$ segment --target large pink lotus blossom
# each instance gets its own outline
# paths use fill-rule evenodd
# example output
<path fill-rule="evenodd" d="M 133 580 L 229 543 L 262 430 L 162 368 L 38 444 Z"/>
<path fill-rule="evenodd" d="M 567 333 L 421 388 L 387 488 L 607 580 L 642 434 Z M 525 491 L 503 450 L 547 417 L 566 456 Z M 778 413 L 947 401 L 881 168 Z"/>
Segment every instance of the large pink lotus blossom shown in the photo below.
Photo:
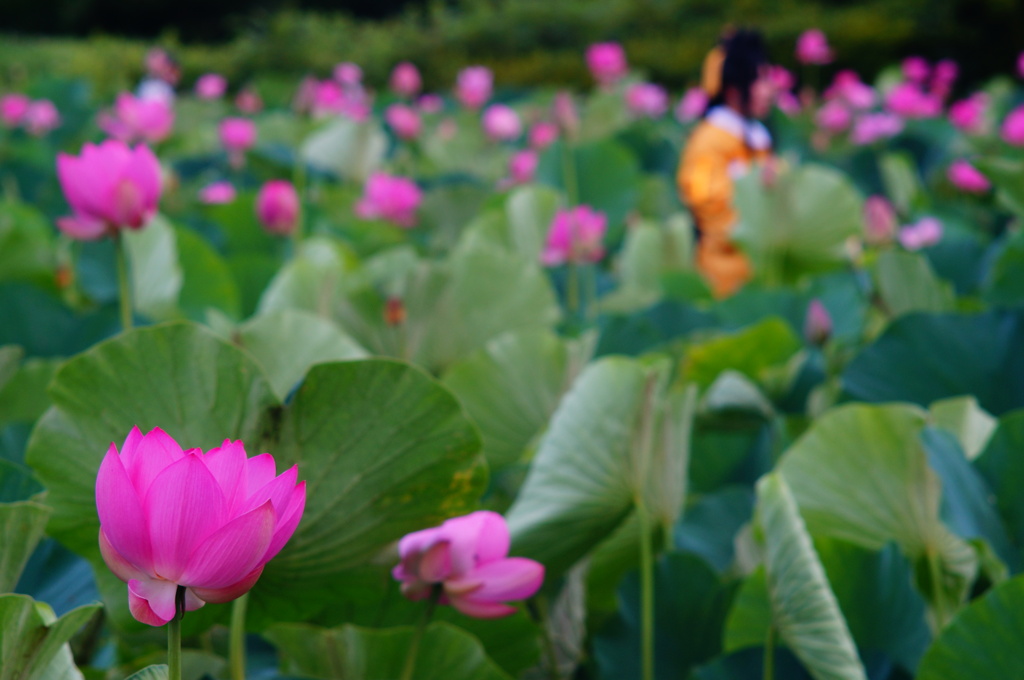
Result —
<path fill-rule="evenodd" d="M 522 124 L 518 114 L 511 108 L 502 104 L 495 104 L 488 107 L 482 115 L 482 126 L 487 137 L 493 141 L 510 141 L 519 137 L 522 132 Z"/>
<path fill-rule="evenodd" d="M 862 115 L 856 119 L 851 135 L 851 140 L 854 144 L 861 145 L 871 144 L 882 139 L 890 138 L 902 132 L 905 124 L 900 117 L 889 113 L 873 113 Z"/>
<path fill-rule="evenodd" d="M 217 181 L 206 186 L 199 191 L 199 200 L 205 204 L 224 204 L 233 202 L 236 197 L 236 191 L 233 185 L 227 181 Z"/>
<path fill-rule="evenodd" d="M 197 81 L 195 86 L 195 90 L 197 97 L 207 100 L 214 100 L 223 97 L 226 92 L 228 83 L 224 77 L 216 73 L 208 73 L 200 77 Z"/>
<path fill-rule="evenodd" d="M 597 262 L 604 256 L 603 238 L 607 229 L 607 218 L 605 214 L 585 205 L 581 205 L 569 210 L 558 210 L 551 224 L 540 259 L 545 266 L 555 266 L 569 262 L 577 263 L 584 262 Z"/>
<path fill-rule="evenodd" d="M 824 33 L 818 29 L 810 29 L 801 34 L 797 40 L 795 53 L 798 61 L 804 64 L 816 64 L 821 65 L 830 63 L 834 56 Z"/>
<path fill-rule="evenodd" d="M 948 114 L 950 123 L 955 127 L 968 134 L 980 134 L 984 132 L 987 126 L 988 96 L 982 92 L 978 92 L 968 97 L 955 102 L 950 106 Z"/>
<path fill-rule="evenodd" d="M 832 83 L 823 95 L 827 99 L 840 99 L 844 101 L 853 109 L 862 110 L 870 109 L 875 103 L 877 97 L 874 88 L 862 82 L 856 72 L 849 70 L 844 70 L 837 73 Z"/>
<path fill-rule="evenodd" d="M 872 195 L 866 199 L 864 206 L 865 239 L 869 244 L 878 245 L 890 243 L 896 234 L 897 224 L 897 217 L 894 207 L 883 195 Z"/>
<path fill-rule="evenodd" d="M 825 103 L 818 111 L 815 117 L 816 122 L 819 127 L 828 132 L 833 134 L 841 132 L 850 127 L 853 117 L 851 112 L 843 102 L 837 99 L 833 99 Z"/>
<path fill-rule="evenodd" d="M 258 218 L 268 232 L 278 235 L 289 235 L 293 233 L 298 225 L 301 206 L 298 194 L 294 186 L 286 180 L 272 180 L 267 182 L 261 187 L 256 200 L 256 213 Z"/>
<path fill-rule="evenodd" d="M 1001 127 L 1001 135 L 1003 140 L 1011 145 L 1020 146 L 1024 146 L 1024 105 L 1021 105 L 1011 111 L 1004 120 Z"/>
<path fill-rule="evenodd" d="M 27 132 L 35 136 L 40 136 L 59 126 L 61 122 L 61 117 L 55 105 L 49 100 L 34 100 L 30 105 L 22 121 Z"/>
<path fill-rule="evenodd" d="M 439 594 L 439 603 L 449 605 L 467 616 L 487 619 L 512 615 L 517 609 L 505 603 L 532 597 L 543 583 L 544 566 L 528 558 L 508 557 L 510 537 L 506 522 L 502 516 L 490 511 L 479 511 L 468 515 L 447 520 L 440 526 L 411 533 L 402 538 L 398 547 L 401 561 L 392 571 L 394 578 L 401 582 L 402 593 L 411 600 L 427 599 L 436 590 Z"/>
<path fill-rule="evenodd" d="M 603 86 L 610 86 L 625 76 L 628 70 L 628 65 L 625 51 L 620 44 L 612 42 L 591 44 L 586 51 L 585 57 L 589 70 L 596 81 Z"/>
<path fill-rule="evenodd" d="M 482 66 L 471 66 L 460 71 L 457 78 L 455 95 L 459 102 L 467 108 L 477 109 L 484 105 L 491 97 L 493 86 L 493 75 L 490 69 Z"/>
<path fill-rule="evenodd" d="M 117 577 L 128 584 L 130 613 L 140 622 L 157 627 L 174 619 L 177 587 L 185 586 L 185 610 L 196 610 L 208 602 L 219 603 L 232 601 L 250 590 L 261 574 L 265 564 L 281 550 L 299 525 L 305 506 L 305 482 L 297 482 L 297 465 L 277 476 L 275 461 L 268 452 L 248 459 L 242 441 L 228 441 L 204 454 L 199 448 L 183 451 L 176 441 L 157 427 L 144 436 L 137 427 L 129 433 L 119 452 L 113 443 L 101 463 L 96 481 L 96 505 L 100 522 L 99 545 L 105 563 Z"/>
<path fill-rule="evenodd" d="M 910 82 L 903 82 L 894 87 L 886 94 L 885 105 L 887 110 L 904 118 L 925 118 L 937 116 L 941 113 L 942 105 L 938 98 L 922 90 L 917 84 Z"/>
<path fill-rule="evenodd" d="M 364 189 L 364 194 L 355 207 L 356 214 L 362 219 L 380 219 L 388 221 L 405 228 L 415 227 L 416 221 L 416 212 L 422 200 L 422 192 L 413 180 L 403 177 L 393 176 L 380 172 L 375 172 L 369 178 Z"/>
<path fill-rule="evenodd" d="M 969 193 L 986 193 L 991 187 L 991 183 L 988 178 L 967 161 L 963 159 L 958 159 L 951 164 L 947 172 L 947 177 L 953 185 L 962 190 Z"/>
<path fill-rule="evenodd" d="M 933 245 L 941 240 L 943 233 L 942 223 L 934 217 L 923 217 L 917 222 L 903 227 L 900 231 L 898 237 L 901 245 L 908 250 L 915 251 Z"/>
<path fill-rule="evenodd" d="M 121 93 L 117 98 L 113 109 L 100 115 L 98 123 L 105 132 L 116 139 L 130 143 L 141 141 L 157 143 L 167 138 L 173 129 L 175 114 L 171 101 L 159 98 L 138 98 L 129 93 Z"/>
<path fill-rule="evenodd" d="M 824 344 L 832 334 L 833 324 L 831 316 L 821 301 L 815 297 L 810 303 L 805 318 L 803 333 L 805 340 L 814 345 L 820 346 Z"/>
<path fill-rule="evenodd" d="M 414 108 L 404 104 L 393 104 L 385 110 L 384 116 L 385 120 L 394 132 L 397 137 L 407 140 L 415 139 L 420 134 L 422 127 L 420 116 Z"/>
<path fill-rule="evenodd" d="M 627 106 L 631 113 L 636 117 L 658 118 L 664 115 L 669 107 L 669 100 L 666 91 L 658 85 L 650 83 L 638 83 L 630 86 L 627 90 L 625 95 Z"/>
<path fill-rule="evenodd" d="M 531 148 L 538 150 L 542 150 L 548 147 L 558 139 L 559 131 L 558 127 L 555 123 L 548 121 L 538 121 L 531 126 L 528 135 L 529 144 Z"/>
<path fill-rule="evenodd" d="M 530 149 L 525 149 L 514 154 L 510 160 L 509 164 L 510 184 L 523 184 L 533 181 L 539 162 L 539 156 L 536 150 Z"/>
<path fill-rule="evenodd" d="M 420 91 L 422 87 L 422 80 L 419 71 L 415 65 L 410 62 L 400 62 L 393 70 L 391 74 L 389 83 L 392 90 L 401 96 L 409 98 L 415 97 Z"/>
<path fill-rule="evenodd" d="M 676 107 L 674 113 L 677 120 L 681 123 L 689 123 L 701 117 L 707 108 L 709 99 L 703 88 L 699 87 L 691 87 L 686 91 Z"/>
<path fill-rule="evenodd" d="M 19 94 L 8 94 L 0 98 L 0 119 L 6 127 L 16 127 L 20 125 L 31 104 L 31 99 L 25 95 Z"/>
<path fill-rule="evenodd" d="M 98 145 L 85 144 L 79 157 L 61 153 L 57 156 L 57 173 L 64 194 L 73 212 L 72 216 L 58 219 L 57 224 L 61 230 L 76 239 L 91 240 L 124 228 L 138 229 L 145 225 L 155 213 L 161 192 L 161 175 L 159 163 L 148 147 L 140 145 L 133 149 L 119 140 L 107 140 Z"/>

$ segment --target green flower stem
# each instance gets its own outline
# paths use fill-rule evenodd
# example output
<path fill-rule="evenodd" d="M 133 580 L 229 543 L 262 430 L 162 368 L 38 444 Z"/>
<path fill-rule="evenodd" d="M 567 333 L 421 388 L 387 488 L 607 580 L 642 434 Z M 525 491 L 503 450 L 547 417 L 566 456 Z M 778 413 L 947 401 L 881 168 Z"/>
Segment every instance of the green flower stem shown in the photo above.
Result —
<path fill-rule="evenodd" d="M 120 313 L 122 329 L 126 331 L 132 329 L 132 301 L 131 288 L 128 275 L 127 253 L 121 233 L 115 233 L 114 238 L 116 255 L 120 308 Z"/>
<path fill-rule="evenodd" d="M 642 676 L 643 680 L 654 680 L 654 558 L 651 534 L 652 530 L 650 515 L 642 499 L 635 505 L 639 525 L 641 586 L 641 648 Z"/>
<path fill-rule="evenodd" d="M 763 667 L 763 680 L 773 680 L 774 676 L 774 654 L 776 643 L 776 629 L 773 623 L 768 630 L 764 648 Z"/>
<path fill-rule="evenodd" d="M 538 595 L 530 600 L 529 610 L 540 627 L 542 634 L 542 641 L 548 669 L 548 676 L 550 680 L 563 680 L 559 670 L 558 659 L 551 631 L 550 620 L 547 599 L 544 595 Z"/>
<path fill-rule="evenodd" d="M 248 596 L 247 592 L 233 602 L 230 626 L 229 649 L 229 664 L 231 680 L 245 680 L 246 655 L 245 634 L 245 625 Z"/>
<path fill-rule="evenodd" d="M 442 585 L 436 583 L 428 600 L 427 605 L 414 633 L 409 649 L 400 679 L 401 680 L 412 680 L 414 674 L 416 661 L 420 644 L 441 594 Z"/>
<path fill-rule="evenodd" d="M 304 224 L 307 212 L 307 177 L 306 164 L 302 158 L 298 156 L 293 169 L 293 180 L 296 192 L 299 199 L 299 213 L 296 220 L 296 225 L 292 235 L 293 258 L 297 258 L 299 254 L 304 231 Z"/>
<path fill-rule="evenodd" d="M 179 585 L 176 592 L 175 603 L 176 615 L 167 625 L 168 633 L 168 680 L 181 680 L 181 669 L 182 665 L 181 654 L 181 620 L 184 616 L 185 606 L 185 587 Z"/>

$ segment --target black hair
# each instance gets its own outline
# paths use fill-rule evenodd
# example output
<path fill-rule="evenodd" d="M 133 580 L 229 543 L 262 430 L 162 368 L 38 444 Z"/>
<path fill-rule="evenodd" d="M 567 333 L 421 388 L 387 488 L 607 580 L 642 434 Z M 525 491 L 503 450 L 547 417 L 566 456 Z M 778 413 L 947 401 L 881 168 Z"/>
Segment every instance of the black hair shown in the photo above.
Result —
<path fill-rule="evenodd" d="M 719 91 L 709 103 L 709 108 L 725 103 L 725 94 L 730 87 L 738 89 L 745 109 L 749 103 L 752 86 L 759 76 L 760 68 L 769 63 L 767 52 L 762 34 L 757 30 L 741 29 L 736 31 L 723 40 L 725 55 L 723 63 Z"/>

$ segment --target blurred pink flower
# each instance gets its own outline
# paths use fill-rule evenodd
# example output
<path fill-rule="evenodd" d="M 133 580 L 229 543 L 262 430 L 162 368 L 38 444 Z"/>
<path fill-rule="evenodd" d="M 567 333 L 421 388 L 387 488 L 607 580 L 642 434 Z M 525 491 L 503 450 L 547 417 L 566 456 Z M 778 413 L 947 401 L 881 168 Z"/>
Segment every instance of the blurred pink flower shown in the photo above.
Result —
<path fill-rule="evenodd" d="M 512 184 L 522 184 L 530 182 L 534 179 L 539 160 L 539 156 L 536 150 L 530 149 L 526 149 L 518 152 L 513 155 L 509 163 L 509 172 Z"/>
<path fill-rule="evenodd" d="M 1017 65 L 1017 73 L 1019 77 L 1024 78 L 1024 52 L 1021 52 L 1018 57 L 1016 67 Z"/>
<path fill-rule="evenodd" d="M 402 593 L 411 600 L 427 599 L 437 588 L 441 604 L 450 605 L 465 615 L 487 619 L 505 616 L 515 613 L 517 609 L 504 603 L 528 598 L 535 594 L 543 583 L 544 567 L 539 563 L 526 558 L 508 557 L 510 537 L 506 522 L 502 516 L 490 511 L 479 511 L 468 515 L 447 520 L 441 526 L 411 533 L 402 538 L 398 546 L 401 561 L 392 571 L 394 578 L 401 582 Z"/>
<path fill-rule="evenodd" d="M 782 91 L 776 97 L 776 106 L 784 113 L 789 116 L 797 115 L 801 110 L 801 105 L 799 100 L 793 92 L 787 91 Z"/>
<path fill-rule="evenodd" d="M 96 506 L 100 521 L 99 548 L 105 563 L 116 576 L 128 584 L 129 607 L 134 619 L 152 626 L 164 625 L 174 617 L 177 586 L 185 586 L 185 610 L 193 611 L 208 602 L 221 603 L 234 600 L 252 589 L 266 565 L 292 536 L 303 514 L 306 496 L 305 482 L 297 482 L 297 465 L 276 476 L 275 461 L 268 452 L 248 459 L 242 441 L 228 441 L 204 454 L 200 449 L 182 450 L 175 440 L 157 428 L 144 435 L 134 427 L 120 449 L 112 443 L 100 466 L 96 480 Z"/>
<path fill-rule="evenodd" d="M 947 96 L 959 75 L 959 65 L 954 61 L 949 59 L 945 59 L 940 61 L 935 65 L 932 76 L 931 91 L 938 96 L 943 97 Z"/>
<path fill-rule="evenodd" d="M 549 146 L 557 140 L 559 133 L 558 127 L 555 123 L 548 121 L 540 121 L 531 126 L 528 136 L 529 144 L 533 149 L 542 150 Z"/>
<path fill-rule="evenodd" d="M 375 172 L 369 177 L 365 186 L 363 196 L 355 207 L 356 215 L 363 219 L 380 219 L 391 222 L 401 227 L 410 228 L 416 226 L 416 212 L 422 200 L 422 192 L 413 180 L 403 177 L 393 176 L 380 172 Z"/>
<path fill-rule="evenodd" d="M 245 151 L 254 145 L 256 138 L 256 127 L 253 121 L 243 118 L 230 117 L 222 120 L 219 127 L 219 134 L 222 145 L 229 151 Z"/>
<path fill-rule="evenodd" d="M 596 81 L 604 86 L 608 86 L 616 82 L 626 75 L 628 67 L 625 51 L 620 44 L 612 42 L 591 44 L 586 51 L 585 57 L 589 70 Z"/>
<path fill-rule="evenodd" d="M 828 132 L 834 134 L 841 132 L 849 127 L 851 124 L 853 117 L 850 111 L 843 102 L 833 99 L 825 103 L 818 111 L 815 117 L 816 122 L 819 127 Z"/>
<path fill-rule="evenodd" d="M 493 141 L 509 141 L 518 138 L 522 132 L 522 125 L 518 114 L 510 107 L 500 104 L 495 104 L 488 107 L 482 115 L 482 126 L 486 135 Z"/>
<path fill-rule="evenodd" d="M 942 223 L 934 217 L 924 217 L 915 223 L 904 227 L 900 230 L 898 238 L 901 244 L 905 249 L 915 251 L 933 245 L 941 240 L 943 233 Z"/>
<path fill-rule="evenodd" d="M 227 181 L 218 181 L 210 184 L 201 189 L 199 193 L 199 200 L 205 204 L 225 204 L 233 202 L 236 197 L 236 191 L 233 185 Z"/>
<path fill-rule="evenodd" d="M 969 97 L 955 102 L 950 106 L 948 115 L 951 124 L 963 132 L 970 134 L 979 134 L 985 131 L 987 121 L 988 97 L 985 93 L 977 92 Z"/>
<path fill-rule="evenodd" d="M 820 300 L 816 298 L 811 300 L 805 318 L 803 332 L 805 340 L 811 344 L 818 346 L 824 345 L 832 334 L 833 326 L 832 319 L 828 311 Z"/>
<path fill-rule="evenodd" d="M 149 143 L 157 143 L 167 138 L 173 129 L 175 114 L 171 101 L 159 98 L 138 98 L 129 93 L 120 93 L 117 98 L 113 109 L 100 114 L 98 124 L 108 135 L 125 142 L 145 141 Z"/>
<path fill-rule="evenodd" d="M 700 87 L 692 87 L 688 89 L 680 100 L 674 112 L 677 120 L 681 123 L 689 123 L 701 117 L 705 111 L 709 102 L 706 92 Z"/>
<path fill-rule="evenodd" d="M 919 86 L 910 82 L 902 82 L 887 93 L 885 100 L 885 106 L 890 112 L 905 118 L 926 118 L 940 115 L 942 108 L 941 101 L 932 95 L 921 90 Z"/>
<path fill-rule="evenodd" d="M 263 184 L 257 196 L 256 203 L 256 215 L 268 233 L 286 236 L 292 234 L 297 227 L 301 208 L 299 197 L 293 185 L 285 180 L 272 180 Z"/>
<path fill-rule="evenodd" d="M 25 95 L 19 94 L 8 94 L 0 98 L 0 117 L 6 127 L 15 127 L 21 124 L 31 104 L 31 99 Z"/>
<path fill-rule="evenodd" d="M 904 125 L 903 120 L 898 116 L 888 113 L 875 113 L 860 115 L 855 121 L 850 140 L 855 144 L 862 145 L 870 144 L 882 139 L 890 138 L 902 132 Z"/>
<path fill-rule="evenodd" d="M 420 74 L 416 66 L 409 62 L 400 62 L 393 70 L 390 77 L 390 87 L 393 91 L 401 96 L 411 98 L 418 94 L 422 86 L 422 82 Z"/>
<path fill-rule="evenodd" d="M 73 212 L 72 216 L 58 219 L 57 224 L 61 230 L 76 239 L 93 240 L 123 228 L 140 229 L 154 216 L 161 193 L 161 176 L 159 162 L 147 146 L 140 145 L 132 149 L 119 140 L 107 140 L 98 145 L 86 143 L 78 157 L 59 152 L 57 159 L 57 174 L 64 194 Z"/>
<path fill-rule="evenodd" d="M 790 91 L 796 86 L 796 80 L 794 75 L 789 70 L 782 66 L 773 64 L 768 67 L 768 76 L 772 84 L 777 90 L 784 91 Z"/>
<path fill-rule="evenodd" d="M 245 88 L 238 92 L 234 101 L 236 107 L 241 113 L 251 115 L 259 113 L 263 108 L 263 101 L 257 92 L 251 88 Z"/>
<path fill-rule="evenodd" d="M 1003 140 L 1008 143 L 1015 146 L 1024 146 L 1024 105 L 1021 105 L 1011 111 L 1004 120 L 1001 127 L 1001 135 Z"/>
<path fill-rule="evenodd" d="M 554 266 L 570 262 L 597 262 L 604 256 L 603 238 L 607 229 L 607 219 L 605 214 L 583 204 L 571 209 L 557 211 L 548 232 L 544 249 L 540 257 L 541 263 L 546 266 Z"/>
<path fill-rule="evenodd" d="M 362 69 L 357 64 L 350 62 L 343 62 L 336 65 L 333 71 L 333 78 L 339 83 L 350 86 L 355 85 L 360 85 L 363 77 Z"/>
<path fill-rule="evenodd" d="M 425 114 L 435 114 L 441 112 L 444 107 L 444 100 L 440 95 L 434 94 L 423 94 L 417 101 L 417 105 L 420 111 Z"/>
<path fill-rule="evenodd" d="M 25 127 L 26 131 L 35 136 L 40 136 L 59 126 L 61 121 L 61 118 L 55 105 L 50 100 L 36 100 L 31 103 L 22 121 Z"/>
<path fill-rule="evenodd" d="M 862 110 L 871 108 L 875 103 L 877 96 L 874 88 L 862 82 L 857 74 L 850 70 L 843 70 L 836 74 L 831 85 L 824 93 L 825 99 L 841 99 L 854 109 Z"/>
<path fill-rule="evenodd" d="M 464 69 L 458 74 L 455 95 L 459 102 L 467 108 L 477 109 L 484 105 L 491 97 L 493 86 L 493 76 L 491 70 L 482 66 L 472 66 Z"/>
<path fill-rule="evenodd" d="M 632 114 L 639 117 L 658 118 L 664 115 L 669 107 L 669 100 L 666 91 L 660 86 L 650 83 L 637 83 L 628 88 L 625 95 L 627 106 Z"/>
<path fill-rule="evenodd" d="M 571 93 L 563 90 L 558 92 L 554 98 L 553 107 L 553 115 L 561 130 L 571 138 L 576 136 L 579 130 L 580 122 L 576 106 Z"/>
<path fill-rule="evenodd" d="M 199 98 L 209 100 L 218 99 L 223 97 L 227 89 L 227 80 L 221 75 L 214 73 L 209 73 L 200 77 L 197 81 L 195 87 L 196 94 Z"/>
<path fill-rule="evenodd" d="M 985 193 L 991 188 L 991 184 L 988 178 L 967 161 L 962 159 L 958 159 L 951 164 L 947 172 L 947 177 L 953 185 L 962 190 L 969 193 Z"/>
<path fill-rule="evenodd" d="M 421 131 L 421 120 L 419 115 L 412 107 L 402 104 L 392 104 L 385 110 L 384 119 L 398 137 L 402 139 L 409 140 L 418 137 Z"/>
<path fill-rule="evenodd" d="M 869 244 L 879 245 L 891 242 L 896 233 L 897 223 L 897 218 L 895 210 L 892 205 L 883 195 L 872 195 L 866 199 L 864 206 L 865 239 Z"/>
<path fill-rule="evenodd" d="M 921 84 L 928 79 L 931 69 L 927 60 L 919 56 L 913 56 L 905 58 L 901 65 L 902 74 L 906 80 L 916 83 Z"/>
<path fill-rule="evenodd" d="M 804 64 L 816 64 L 821 65 L 830 63 L 833 59 L 833 53 L 827 41 L 825 34 L 820 29 L 809 29 L 800 35 L 797 41 L 795 53 L 798 61 Z"/>

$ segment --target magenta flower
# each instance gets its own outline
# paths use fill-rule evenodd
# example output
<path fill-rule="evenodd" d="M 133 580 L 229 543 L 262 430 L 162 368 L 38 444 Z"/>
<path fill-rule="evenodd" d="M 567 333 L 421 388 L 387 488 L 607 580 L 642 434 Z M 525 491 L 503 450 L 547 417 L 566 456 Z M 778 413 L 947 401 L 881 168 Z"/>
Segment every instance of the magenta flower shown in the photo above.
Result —
<path fill-rule="evenodd" d="M 511 157 L 509 164 L 509 172 L 512 184 L 522 184 L 530 182 L 534 179 L 539 160 L 539 156 L 537 151 L 532 149 L 527 149 L 518 152 Z"/>
<path fill-rule="evenodd" d="M 79 157 L 61 153 L 57 156 L 57 173 L 64 194 L 73 211 L 73 216 L 58 219 L 57 224 L 61 230 L 76 239 L 91 240 L 124 228 L 138 229 L 147 223 L 155 212 L 161 192 L 161 176 L 159 162 L 147 146 L 139 145 L 133 149 L 118 140 L 107 140 L 99 145 L 85 144 Z"/>
<path fill-rule="evenodd" d="M 887 94 L 885 98 L 885 106 L 890 112 L 905 118 L 925 118 L 937 116 L 941 111 L 941 101 L 936 97 L 921 90 L 917 84 L 910 82 L 903 82 L 893 88 Z"/>
<path fill-rule="evenodd" d="M 949 108 L 948 115 L 951 125 L 968 134 L 979 134 L 985 131 L 987 121 L 988 97 L 985 93 L 977 92 L 969 97 L 955 102 Z"/>
<path fill-rule="evenodd" d="M 236 197 L 236 191 L 233 185 L 227 181 L 220 181 L 209 184 L 199 191 L 199 198 L 202 203 L 207 204 L 224 204 L 233 202 Z"/>
<path fill-rule="evenodd" d="M 796 80 L 794 75 L 789 70 L 782 66 L 778 65 L 770 65 L 767 70 L 769 79 L 776 90 L 792 90 L 796 84 Z"/>
<path fill-rule="evenodd" d="M 803 331 L 804 337 L 808 342 L 814 345 L 820 346 L 824 344 L 832 334 L 833 324 L 831 316 L 821 301 L 815 298 L 809 304 L 805 319 Z"/>
<path fill-rule="evenodd" d="M 824 93 L 825 99 L 840 99 L 844 101 L 853 109 L 862 110 L 871 108 L 875 104 L 876 96 L 874 88 L 862 82 L 854 71 L 844 70 L 836 74 L 831 85 Z"/>
<path fill-rule="evenodd" d="M 901 65 L 902 72 L 905 79 L 915 83 L 924 83 L 928 78 L 931 72 L 931 68 L 927 60 L 919 56 L 912 56 L 905 59 Z"/>
<path fill-rule="evenodd" d="M 915 223 L 904 227 L 900 230 L 898 238 L 901 244 L 905 249 L 915 251 L 933 245 L 941 240 L 943 233 L 942 223 L 934 217 L 924 217 Z"/>
<path fill-rule="evenodd" d="M 0 119 L 6 127 L 18 127 L 27 113 L 31 104 L 31 99 L 25 95 L 19 94 L 8 94 L 0 98 Z"/>
<path fill-rule="evenodd" d="M 40 136 L 59 126 L 61 119 L 58 111 L 55 105 L 49 100 L 38 100 L 32 102 L 26 112 L 22 121 L 27 132 L 35 136 Z"/>
<path fill-rule="evenodd" d="M 416 212 L 422 200 L 422 193 L 414 181 L 403 177 L 392 176 L 381 172 L 375 172 L 370 176 L 364 189 L 364 195 L 355 207 L 356 215 L 363 219 L 382 219 L 406 228 L 414 227 L 416 223 Z"/>
<path fill-rule="evenodd" d="M 227 89 L 227 80 L 221 75 L 214 73 L 209 73 L 200 77 L 197 81 L 195 87 L 196 94 L 199 98 L 207 100 L 212 100 L 221 98 L 225 93 Z"/>
<path fill-rule="evenodd" d="M 107 134 L 122 141 L 130 143 L 141 141 L 152 143 L 157 143 L 168 137 L 174 125 L 175 115 L 171 102 L 161 98 L 138 98 L 129 93 L 121 93 L 117 98 L 113 109 L 100 115 L 98 124 Z"/>
<path fill-rule="evenodd" d="M 508 106 L 501 104 L 495 104 L 488 107 L 484 112 L 482 118 L 482 126 L 487 137 L 493 141 L 509 141 L 518 138 L 522 132 L 522 123 L 517 113 Z"/>
<path fill-rule="evenodd" d="M 1024 78 L 1024 52 L 1021 52 L 1018 56 L 1016 65 L 1017 69 L 1017 73 L 1019 77 Z"/>
<path fill-rule="evenodd" d="M 333 71 L 334 80 L 344 85 L 353 86 L 357 86 L 361 84 L 363 76 L 362 69 L 357 64 L 350 62 L 343 62 L 336 65 Z"/>
<path fill-rule="evenodd" d="M 257 133 L 255 123 L 250 120 L 243 118 L 230 117 L 222 120 L 219 126 L 219 136 L 222 144 L 228 153 L 229 161 L 233 167 L 241 167 L 244 162 L 244 152 L 254 145 Z"/>
<path fill-rule="evenodd" d="M 294 187 L 290 182 L 283 180 L 272 180 L 265 183 L 259 191 L 256 202 L 256 213 L 260 221 L 268 232 L 278 235 L 289 235 L 294 232 L 298 224 L 301 204 L 297 193 Z"/>
<path fill-rule="evenodd" d="M 592 44 L 586 51 L 585 58 L 589 69 L 592 75 L 598 83 L 604 86 L 610 86 L 626 75 L 628 67 L 625 51 L 620 44 L 612 42 Z"/>
<path fill-rule="evenodd" d="M 1001 127 L 1001 135 L 1003 140 L 1008 143 L 1015 146 L 1024 146 L 1024 105 L 1021 105 L 1011 111 L 1004 120 Z"/>
<path fill-rule="evenodd" d="M 789 91 L 782 91 L 776 97 L 776 104 L 777 108 L 788 116 L 793 116 L 797 114 L 801 111 L 801 103 L 794 93 Z"/>
<path fill-rule="evenodd" d="M 833 59 L 833 53 L 827 41 L 825 34 L 820 29 L 810 29 L 801 34 L 797 40 L 795 53 L 798 61 L 804 64 L 816 64 L 821 65 L 830 63 Z"/>
<path fill-rule="evenodd" d="M 251 88 L 245 88 L 236 95 L 234 102 L 236 108 L 242 113 L 252 115 L 260 112 L 263 108 L 263 101 L 257 92 Z"/>
<path fill-rule="evenodd" d="M 866 199 L 864 206 L 864 220 L 866 241 L 871 244 L 878 245 L 891 242 L 896 232 L 897 224 L 897 218 L 895 210 L 892 205 L 883 195 L 872 195 Z"/>
<path fill-rule="evenodd" d="M 902 132 L 904 125 L 903 120 L 898 116 L 888 113 L 876 113 L 859 116 L 855 122 L 851 135 L 851 139 L 854 144 L 861 145 L 870 144 L 882 139 L 890 138 Z"/>
<path fill-rule="evenodd" d="M 953 185 L 962 190 L 969 193 L 986 193 L 991 187 L 991 183 L 985 176 L 966 160 L 958 159 L 951 164 L 947 172 L 947 177 Z"/>
<path fill-rule="evenodd" d="M 421 120 L 419 114 L 411 107 L 404 104 L 393 104 L 386 109 L 384 116 L 385 120 L 399 138 L 409 140 L 418 137 L 421 131 Z"/>
<path fill-rule="evenodd" d="M 665 114 L 669 106 L 668 95 L 662 87 L 651 83 L 637 83 L 628 88 L 625 95 L 627 106 L 632 114 L 639 117 L 658 118 Z"/>
<path fill-rule="evenodd" d="M 504 603 L 532 597 L 543 583 L 544 567 L 538 562 L 525 558 L 507 557 L 510 545 L 510 537 L 506 522 L 502 516 L 490 511 L 479 511 L 465 516 L 447 520 L 441 526 L 411 533 L 402 538 L 398 547 L 401 561 L 392 571 L 394 578 L 401 582 L 402 593 L 411 600 L 425 600 L 437 587 L 441 592 L 439 602 L 453 607 L 462 613 L 477 618 L 497 618 L 515 613 L 516 608 Z"/>
<path fill-rule="evenodd" d="M 467 108 L 478 109 L 490 99 L 493 87 L 493 76 L 491 70 L 482 66 L 472 66 L 464 69 L 458 74 L 455 94 L 460 103 Z"/>
<path fill-rule="evenodd" d="M 853 117 L 851 113 L 844 103 L 836 98 L 825 103 L 818 111 L 815 118 L 817 125 L 824 130 L 833 134 L 838 133 L 846 129 L 850 126 Z"/>
<path fill-rule="evenodd" d="M 539 121 L 531 126 L 528 135 L 529 144 L 531 148 L 538 150 L 543 150 L 549 146 L 557 140 L 559 133 L 558 127 L 555 123 L 548 121 Z"/>
<path fill-rule="evenodd" d="M 128 584 L 130 613 L 140 622 L 159 627 L 174 618 L 176 587 L 186 586 L 185 607 L 191 612 L 208 602 L 219 603 L 235 600 L 253 587 L 267 562 L 281 550 L 294 532 L 302 516 L 306 497 L 305 482 L 297 482 L 297 465 L 277 476 L 275 462 L 268 452 L 248 459 L 242 441 L 228 441 L 204 454 L 199 448 L 183 451 L 176 441 L 157 427 L 144 436 L 137 427 L 131 430 L 120 451 L 112 443 L 100 466 L 96 481 L 96 504 L 100 522 L 99 545 L 105 563 L 117 577 Z"/>
<path fill-rule="evenodd" d="M 401 96 L 409 98 L 415 97 L 420 91 L 422 87 L 422 81 L 419 71 L 415 65 L 409 62 L 400 62 L 393 70 L 391 74 L 389 83 L 392 90 Z"/>
<path fill-rule="evenodd" d="M 677 120 L 681 123 L 688 123 L 697 119 L 702 116 L 708 105 L 708 98 L 706 92 L 700 87 L 692 87 L 688 89 L 680 100 L 674 112 Z"/>
<path fill-rule="evenodd" d="M 569 210 L 558 210 L 548 231 L 545 246 L 540 257 L 541 263 L 546 266 L 555 266 L 570 262 L 598 262 L 604 255 L 603 238 L 607 229 L 607 219 L 605 214 L 585 205 L 581 205 Z"/>

